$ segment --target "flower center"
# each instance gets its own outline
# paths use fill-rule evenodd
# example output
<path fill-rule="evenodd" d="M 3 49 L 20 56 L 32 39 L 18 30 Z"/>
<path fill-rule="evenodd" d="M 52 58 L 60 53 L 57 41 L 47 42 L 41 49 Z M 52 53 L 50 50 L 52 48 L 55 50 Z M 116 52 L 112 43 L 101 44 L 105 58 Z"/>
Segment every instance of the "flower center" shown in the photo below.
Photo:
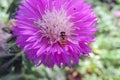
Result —
<path fill-rule="evenodd" d="M 65 10 L 63 9 L 57 10 L 53 9 L 52 11 L 46 10 L 44 15 L 42 15 L 42 19 L 38 21 L 38 23 L 40 27 L 40 32 L 43 33 L 43 36 L 48 37 L 50 39 L 50 43 L 54 43 L 60 41 L 62 39 L 66 40 L 65 39 L 65 37 L 69 35 L 71 35 L 71 31 L 74 29 L 72 29 L 73 23 L 70 22 L 70 20 L 71 16 L 67 16 L 67 14 Z"/>

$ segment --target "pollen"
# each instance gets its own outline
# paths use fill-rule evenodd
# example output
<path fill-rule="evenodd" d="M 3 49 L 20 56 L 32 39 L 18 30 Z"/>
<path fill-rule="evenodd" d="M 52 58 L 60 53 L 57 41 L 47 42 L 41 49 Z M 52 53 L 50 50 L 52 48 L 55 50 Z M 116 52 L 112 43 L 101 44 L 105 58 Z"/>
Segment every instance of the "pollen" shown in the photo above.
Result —
<path fill-rule="evenodd" d="M 37 26 L 39 24 L 40 29 L 41 27 L 40 31 L 41 29 L 41 33 L 43 33 L 43 35 L 49 38 L 50 38 L 50 42 L 53 43 L 59 41 L 60 41 L 61 36 L 60 35 L 61 32 L 65 32 L 66 35 L 71 35 L 72 27 L 73 27 L 73 23 L 71 22 L 70 21 L 71 16 L 68 16 L 65 10 L 63 9 L 57 10 L 53 9 L 52 11 L 46 10 L 44 15 L 43 15 L 41 20 L 38 21 Z"/>

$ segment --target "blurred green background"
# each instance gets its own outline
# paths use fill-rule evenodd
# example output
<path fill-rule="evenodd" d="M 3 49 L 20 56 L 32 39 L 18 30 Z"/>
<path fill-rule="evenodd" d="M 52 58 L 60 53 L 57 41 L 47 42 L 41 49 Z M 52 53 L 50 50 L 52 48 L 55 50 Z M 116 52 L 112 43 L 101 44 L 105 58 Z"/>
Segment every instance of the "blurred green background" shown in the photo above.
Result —
<path fill-rule="evenodd" d="M 77 65 L 73 65 L 73 68 L 67 68 L 69 67 L 58 69 L 60 68 L 55 67 L 54 70 L 41 66 L 36 68 L 32 62 L 27 60 L 26 56 L 23 53 L 16 45 L 15 42 L 15 37 L 11 36 L 12 32 L 10 30 L 8 22 L 9 22 L 9 19 L 14 18 L 16 10 L 20 0 L 0 0 L 0 47 L 0 80 L 120 80 L 120 12 L 117 17 L 115 14 L 115 13 L 120 10 L 120 0 L 87 0 L 85 1 L 91 3 L 98 18 L 98 23 L 97 27 L 99 28 L 99 31 L 97 32 L 95 41 L 91 46 L 93 51 L 90 56 L 91 57 L 85 57 L 81 58 L 79 64 Z M 7 39 L 2 36 L 5 36 L 6 38 L 5 34 L 10 36 Z"/>

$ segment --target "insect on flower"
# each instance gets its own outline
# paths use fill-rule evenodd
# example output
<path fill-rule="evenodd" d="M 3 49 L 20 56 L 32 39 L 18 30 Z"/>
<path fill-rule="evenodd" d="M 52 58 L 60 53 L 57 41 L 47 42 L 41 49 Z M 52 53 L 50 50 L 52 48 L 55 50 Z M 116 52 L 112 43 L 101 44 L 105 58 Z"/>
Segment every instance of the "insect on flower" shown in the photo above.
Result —
<path fill-rule="evenodd" d="M 97 29 L 95 26 L 96 22 L 97 22 L 96 17 L 92 8 L 91 9 L 91 5 L 87 3 L 86 4 L 84 0 L 24 0 L 21 4 L 18 11 L 17 12 L 16 20 L 15 22 L 17 25 L 14 29 L 13 31 L 15 36 L 17 36 L 17 40 L 16 42 L 19 46 L 20 48 L 24 50 L 24 52 L 28 57 L 28 59 L 34 61 L 37 67 L 38 66 L 42 64 L 50 68 L 53 68 L 55 64 L 56 65 L 60 68 L 62 63 L 65 67 L 67 64 L 70 68 L 72 65 L 73 64 L 78 64 L 79 60 L 79 57 L 83 56 L 90 53 L 91 52 L 91 48 L 86 44 L 91 44 L 94 40 L 94 34 L 96 33 Z"/>
<path fill-rule="evenodd" d="M 60 35 L 61 39 L 60 43 L 64 48 L 66 44 L 66 37 L 65 32 L 60 32 Z"/>

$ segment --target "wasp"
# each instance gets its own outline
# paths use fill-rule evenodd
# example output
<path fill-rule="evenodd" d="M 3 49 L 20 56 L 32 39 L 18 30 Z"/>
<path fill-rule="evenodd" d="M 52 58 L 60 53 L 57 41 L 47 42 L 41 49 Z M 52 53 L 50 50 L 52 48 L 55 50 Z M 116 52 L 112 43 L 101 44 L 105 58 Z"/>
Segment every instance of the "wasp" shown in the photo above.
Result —
<path fill-rule="evenodd" d="M 66 45 L 66 41 L 67 43 L 66 39 L 66 35 L 65 32 L 60 32 L 60 36 L 61 38 L 60 43 L 64 48 Z"/>

